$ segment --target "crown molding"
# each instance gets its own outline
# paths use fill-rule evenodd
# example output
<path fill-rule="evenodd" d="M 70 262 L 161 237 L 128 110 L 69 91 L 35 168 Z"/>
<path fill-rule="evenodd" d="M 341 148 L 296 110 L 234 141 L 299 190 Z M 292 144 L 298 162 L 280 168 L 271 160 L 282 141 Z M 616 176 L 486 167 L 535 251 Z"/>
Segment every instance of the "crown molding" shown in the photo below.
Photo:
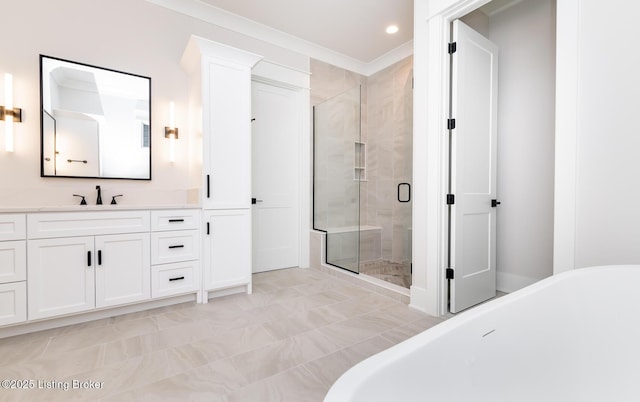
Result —
<path fill-rule="evenodd" d="M 198 0 L 145 0 L 148 2 L 199 20 L 284 48 L 362 75 L 368 76 L 389 66 L 413 53 L 413 41 L 408 42 L 368 63 L 362 61 L 300 38 L 259 23 L 217 7 L 215 7 Z"/>
<path fill-rule="evenodd" d="M 414 42 L 411 40 L 373 60 L 366 64 L 366 76 L 370 76 L 408 57 L 413 55 L 413 48 Z"/>

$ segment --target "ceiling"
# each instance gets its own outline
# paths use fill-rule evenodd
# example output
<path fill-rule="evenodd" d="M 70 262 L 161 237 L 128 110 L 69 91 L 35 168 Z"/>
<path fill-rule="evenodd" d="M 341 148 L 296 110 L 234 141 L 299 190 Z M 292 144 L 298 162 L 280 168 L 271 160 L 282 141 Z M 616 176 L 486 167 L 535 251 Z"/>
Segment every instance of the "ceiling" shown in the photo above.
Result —
<path fill-rule="evenodd" d="M 232 0 L 201 0 L 201 2 L 227 11 L 347 56 L 364 63 L 368 63 L 412 40 L 413 36 L 413 0 Z M 384 31 L 389 24 L 395 24 L 400 28 L 396 34 L 390 35 Z"/>

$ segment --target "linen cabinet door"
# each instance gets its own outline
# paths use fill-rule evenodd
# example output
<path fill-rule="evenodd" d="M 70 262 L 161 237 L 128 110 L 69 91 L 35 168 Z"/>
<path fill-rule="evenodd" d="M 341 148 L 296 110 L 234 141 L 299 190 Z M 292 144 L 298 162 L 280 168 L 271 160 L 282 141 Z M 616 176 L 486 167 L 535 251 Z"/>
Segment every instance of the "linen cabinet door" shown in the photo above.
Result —
<path fill-rule="evenodd" d="M 150 246 L 150 235 L 146 233 L 98 236 L 95 241 L 96 257 L 96 307 L 104 307 L 140 301 L 149 299 L 151 295 Z"/>
<path fill-rule="evenodd" d="M 94 280 L 95 276 L 94 247 L 94 240 L 93 236 L 30 240 L 27 245 L 28 251 L 28 268 L 27 272 L 28 294 L 28 319 L 32 320 L 93 309 L 95 305 L 95 293 Z"/>
<path fill-rule="evenodd" d="M 217 60 L 207 64 L 209 86 L 205 90 L 207 109 L 203 112 L 208 114 L 205 125 L 204 140 L 205 152 L 203 164 L 205 176 L 203 206 L 207 209 L 249 208 L 251 197 L 251 71 L 249 67 L 233 63 L 227 63 Z"/>
<path fill-rule="evenodd" d="M 239 209 L 241 210 L 218 210 L 205 212 L 205 220 L 208 225 L 208 233 L 205 227 L 205 247 L 204 264 L 205 290 L 212 290 L 228 288 L 236 286 L 247 285 L 250 290 L 252 268 L 251 263 L 252 259 L 251 238 L 251 217 L 250 210 Z"/>

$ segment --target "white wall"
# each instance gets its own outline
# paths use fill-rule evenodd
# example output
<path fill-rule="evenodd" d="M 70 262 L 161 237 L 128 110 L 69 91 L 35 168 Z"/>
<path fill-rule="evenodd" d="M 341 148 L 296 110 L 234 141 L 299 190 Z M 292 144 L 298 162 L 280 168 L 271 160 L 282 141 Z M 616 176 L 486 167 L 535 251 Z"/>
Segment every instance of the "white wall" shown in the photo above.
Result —
<path fill-rule="evenodd" d="M 497 197 L 502 202 L 497 211 L 497 280 L 498 290 L 511 292 L 551 275 L 553 271 L 553 233 L 555 110 L 555 0 L 525 0 L 490 16 L 488 38 L 499 47 L 498 122 L 498 170 Z"/>
<path fill-rule="evenodd" d="M 0 181 L 0 207 L 68 205 L 78 203 L 72 193 L 86 194 L 90 204 L 95 202 L 95 185 L 101 183 L 106 201 L 108 196 L 122 193 L 121 203 L 152 205 L 182 204 L 187 203 L 189 130 L 187 126 L 187 76 L 179 65 L 182 54 L 189 38 L 193 34 L 264 55 L 267 60 L 304 71 L 309 71 L 308 57 L 168 10 L 143 0 L 117 0 L 103 1 L 61 0 L 53 1 L 24 0 L 12 3 L 5 13 L 10 16 L 0 24 L 0 35 L 16 45 L 0 46 L 0 74 L 7 72 L 14 74 L 14 105 L 23 109 L 23 122 L 15 125 L 15 153 L 4 152 L 4 124 L 0 122 L 0 171 L 7 172 Z M 39 54 L 43 54 L 152 77 L 152 181 L 40 178 L 40 121 Z M 176 125 L 180 130 L 180 138 L 176 143 L 176 162 L 172 164 L 168 161 L 168 142 L 164 137 L 164 126 L 168 124 L 168 103 L 172 99 L 176 104 Z M 4 91 L 0 91 L 0 104 L 4 103 Z"/>
<path fill-rule="evenodd" d="M 604 8 L 602 2 L 594 0 L 581 0 L 579 4 L 578 35 L 578 76 L 577 131 L 575 193 L 575 267 L 584 267 L 594 265 L 640 263 L 640 184 L 640 121 L 637 117 L 640 110 L 640 53 L 634 45 L 635 41 L 640 35 L 640 3 L 621 0 L 610 0 Z"/>

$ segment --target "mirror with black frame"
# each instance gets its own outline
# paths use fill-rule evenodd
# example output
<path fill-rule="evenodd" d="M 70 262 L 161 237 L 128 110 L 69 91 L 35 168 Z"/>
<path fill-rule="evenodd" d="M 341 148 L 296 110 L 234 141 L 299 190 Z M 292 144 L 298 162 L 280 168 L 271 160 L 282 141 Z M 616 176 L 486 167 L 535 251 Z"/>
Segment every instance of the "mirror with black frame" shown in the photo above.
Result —
<path fill-rule="evenodd" d="M 41 99 L 41 177 L 101 178 L 151 180 L 151 78 L 42 55 L 40 59 Z"/>

